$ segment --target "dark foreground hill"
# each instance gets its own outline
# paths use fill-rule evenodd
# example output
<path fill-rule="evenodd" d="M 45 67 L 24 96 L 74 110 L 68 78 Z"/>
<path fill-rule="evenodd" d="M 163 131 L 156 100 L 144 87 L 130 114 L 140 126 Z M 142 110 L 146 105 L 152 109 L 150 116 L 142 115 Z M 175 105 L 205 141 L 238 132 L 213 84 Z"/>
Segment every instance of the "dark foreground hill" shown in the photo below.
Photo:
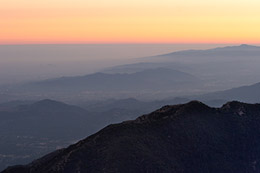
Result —
<path fill-rule="evenodd" d="M 84 137 L 88 134 L 91 134 L 104 125 L 102 122 L 96 120 L 96 115 L 79 107 L 78 107 L 51 100 L 43 100 L 32 103 L 19 101 L 6 103 L 0 105 L 0 171 L 8 166 L 16 164 L 23 164 L 31 162 L 31 161 L 59 148 L 67 146 Z"/>
<path fill-rule="evenodd" d="M 0 104 L 0 172 L 7 167 L 12 165 L 29 163 L 35 159 L 38 158 L 59 148 L 63 148 L 70 145 L 83 138 L 90 135 L 99 130 L 108 124 L 121 122 L 125 120 L 137 118 L 135 117 L 151 111 L 165 104 L 165 102 L 155 102 L 147 103 L 132 99 L 114 101 L 104 104 L 98 103 L 95 105 L 86 107 L 87 109 L 67 104 L 57 101 L 47 99 L 39 101 L 16 101 Z M 180 99 L 166 103 L 179 103 Z"/>
<path fill-rule="evenodd" d="M 65 149 L 58 150 L 28 165 L 10 167 L 2 173 L 30 173 L 61 172 L 67 173 L 76 172 L 183 172 L 222 172 L 232 173 L 260 172 L 260 104 L 246 104 L 238 102 L 230 102 L 224 105 L 220 108 L 211 108 L 198 101 L 194 101 L 186 104 L 171 106 L 166 106 L 150 114 L 142 116 L 134 120 L 108 126 L 102 130 L 95 134 Z"/>

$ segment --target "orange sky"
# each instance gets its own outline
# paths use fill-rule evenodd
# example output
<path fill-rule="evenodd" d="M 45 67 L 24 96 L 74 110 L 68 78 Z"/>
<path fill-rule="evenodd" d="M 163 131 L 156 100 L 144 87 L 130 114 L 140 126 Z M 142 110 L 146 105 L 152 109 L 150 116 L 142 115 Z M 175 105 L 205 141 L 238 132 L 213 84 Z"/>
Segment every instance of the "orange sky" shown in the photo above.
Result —
<path fill-rule="evenodd" d="M 0 0 L 0 44 L 55 43 L 260 43 L 260 0 L 152 0 Z"/>

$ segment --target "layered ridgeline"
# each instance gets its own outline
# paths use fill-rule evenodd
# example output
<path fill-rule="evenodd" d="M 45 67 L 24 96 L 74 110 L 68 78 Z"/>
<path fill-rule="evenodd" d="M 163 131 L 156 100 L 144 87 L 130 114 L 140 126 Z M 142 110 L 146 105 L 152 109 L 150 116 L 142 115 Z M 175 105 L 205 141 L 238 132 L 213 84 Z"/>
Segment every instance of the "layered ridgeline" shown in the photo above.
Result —
<path fill-rule="evenodd" d="M 129 74 L 127 73 L 115 73 L 117 74 L 100 73 L 102 72 L 81 76 L 65 77 L 29 83 L 18 87 L 17 90 L 32 91 L 40 92 L 45 91 L 45 92 L 49 91 L 58 92 L 64 91 L 71 92 L 75 92 L 89 91 L 87 92 L 100 91 L 106 92 L 111 91 L 136 91 L 138 90 L 151 91 L 167 89 L 167 90 L 190 86 L 191 85 L 198 85 L 201 81 L 193 75 L 183 72 L 176 70 L 164 68 L 157 68 L 155 69 L 150 69 L 139 72 Z"/>
<path fill-rule="evenodd" d="M 194 92 L 203 85 L 203 82 L 196 76 L 178 70 L 163 68 L 157 68 L 153 69 L 149 69 L 133 73 L 119 73 L 111 74 L 99 72 L 97 73 L 81 76 L 64 77 L 33 82 L 12 86 L 3 87 L 0 91 L 6 95 L 7 100 L 29 100 L 40 100 L 46 98 L 50 98 L 63 101 L 75 101 L 75 102 L 87 100 L 99 100 L 111 98 L 119 98 L 119 99 L 132 97 L 137 98 L 144 98 L 144 96 L 148 98 L 157 98 L 154 95 L 168 96 L 168 93 L 176 93 L 177 95 L 186 94 L 189 92 Z"/>
<path fill-rule="evenodd" d="M 105 72 L 110 73 L 120 73 L 127 72 L 132 73 L 146 69 L 163 68 L 173 69 L 192 74 L 197 77 L 204 81 L 204 87 L 201 91 L 214 91 L 223 90 L 253 83 L 260 82 L 259 72 L 260 73 L 259 63 L 260 65 L 260 47 L 256 46 L 241 44 L 243 45 L 235 46 L 221 47 L 212 49 L 204 50 L 187 50 L 175 52 L 170 53 L 151 57 L 147 57 L 138 59 L 140 63 L 122 65 L 107 69 Z"/>
<path fill-rule="evenodd" d="M 80 172 L 223 172 L 237 172 L 260 172 L 260 104 L 248 104 L 237 102 L 230 102 L 224 105 L 220 108 L 212 108 L 197 101 L 193 101 L 186 104 L 171 106 L 166 106 L 150 114 L 144 115 L 134 120 L 108 126 L 97 133 L 67 148 L 59 150 L 48 155 L 27 165 L 10 167 L 2 172 L 7 173 L 17 172 L 22 173 L 65 172 L 63 173 Z"/>
<path fill-rule="evenodd" d="M 69 76 L 61 77 L 45 80 L 37 81 L 9 86 L 0 86 L 0 102 L 6 102 L 12 100 L 39 100 L 47 98 L 69 102 L 73 101 L 77 102 L 87 100 L 100 100 L 113 98 L 120 99 L 131 98 L 151 100 L 158 99 L 164 99 L 169 97 L 181 97 L 189 95 L 202 94 L 219 91 L 255 83 L 260 82 L 260 70 L 259 66 L 260 62 L 260 47 L 247 45 L 234 46 L 218 48 L 206 50 L 190 50 L 175 52 L 167 54 L 144 58 L 137 59 L 138 63 L 122 65 L 102 70 L 97 73 L 89 74 L 81 76 Z"/>
<path fill-rule="evenodd" d="M 0 105 L 0 171 L 11 165 L 26 164 L 38 158 L 59 148 L 63 148 L 74 143 L 80 139 L 90 135 L 104 127 L 112 123 L 116 123 L 131 119 L 134 119 L 143 114 L 149 113 L 157 108 L 167 104 L 173 104 L 186 103 L 188 100 L 179 98 L 170 100 L 161 101 L 145 102 L 133 99 L 117 100 L 112 99 L 107 101 L 97 102 L 83 103 L 79 106 L 70 105 L 57 101 L 47 99 L 39 101 L 14 101 L 1 104 Z"/>
<path fill-rule="evenodd" d="M 237 100 L 245 102 L 254 103 L 259 103 L 260 101 L 260 83 L 255 83 L 257 84 L 250 85 L 234 88 L 227 90 L 210 93 L 194 97 L 193 99 L 195 98 L 201 100 L 210 100 L 211 102 L 214 100 Z"/>

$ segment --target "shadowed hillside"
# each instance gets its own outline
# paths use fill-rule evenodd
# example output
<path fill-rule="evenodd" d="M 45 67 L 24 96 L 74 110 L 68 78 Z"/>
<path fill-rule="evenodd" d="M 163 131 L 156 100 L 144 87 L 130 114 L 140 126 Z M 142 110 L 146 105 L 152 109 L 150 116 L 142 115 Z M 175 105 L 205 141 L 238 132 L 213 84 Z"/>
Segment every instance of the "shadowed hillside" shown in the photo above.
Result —
<path fill-rule="evenodd" d="M 8 173 L 17 172 L 24 173 L 62 172 L 66 173 L 73 172 L 186 172 L 224 172 L 228 173 L 233 172 L 260 172 L 260 104 L 255 105 L 236 102 L 229 102 L 220 108 L 212 108 L 197 101 L 193 101 L 186 104 L 171 106 L 166 106 L 150 114 L 144 115 L 134 120 L 108 126 L 97 133 L 65 149 L 58 150 L 48 155 L 25 166 L 17 166 L 6 169 L 3 173 Z"/>

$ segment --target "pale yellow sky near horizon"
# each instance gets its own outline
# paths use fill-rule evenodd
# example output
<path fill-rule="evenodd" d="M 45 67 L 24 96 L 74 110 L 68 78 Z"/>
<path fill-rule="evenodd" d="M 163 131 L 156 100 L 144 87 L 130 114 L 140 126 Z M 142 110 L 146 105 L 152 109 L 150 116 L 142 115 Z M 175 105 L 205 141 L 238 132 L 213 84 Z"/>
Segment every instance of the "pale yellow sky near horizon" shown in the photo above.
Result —
<path fill-rule="evenodd" d="M 185 0 L 182 1 L 172 0 L 87 0 L 0 0 L 0 44 L 52 43 L 252 43 L 260 43 L 260 0 Z"/>

